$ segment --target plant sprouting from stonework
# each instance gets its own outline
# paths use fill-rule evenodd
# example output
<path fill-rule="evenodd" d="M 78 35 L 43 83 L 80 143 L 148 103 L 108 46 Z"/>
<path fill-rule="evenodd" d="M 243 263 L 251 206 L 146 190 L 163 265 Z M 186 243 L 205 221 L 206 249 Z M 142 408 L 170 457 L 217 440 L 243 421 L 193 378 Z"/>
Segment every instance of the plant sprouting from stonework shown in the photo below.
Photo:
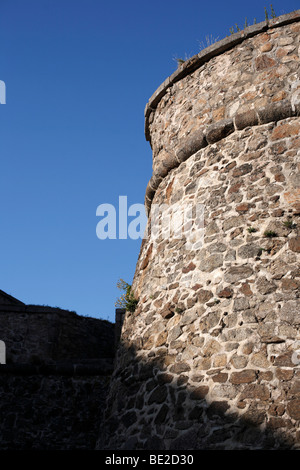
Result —
<path fill-rule="evenodd" d="M 271 13 L 271 18 L 273 19 L 277 17 L 272 4 L 270 5 Z M 264 7 L 265 20 L 268 21 L 269 19 L 269 15 L 268 11 L 266 7 Z M 248 27 L 249 26 L 248 22 L 247 17 L 245 18 L 244 29 Z M 235 24 L 236 29 L 236 33 L 237 32 L 241 31 L 241 28 L 237 25 L 239 24 Z M 231 27 L 230 30 L 229 29 L 231 35 L 235 33 L 234 28 L 235 27 Z M 254 18 L 253 24 L 257 24 L 257 20 L 258 19 Z"/>
<path fill-rule="evenodd" d="M 283 222 L 283 224 L 286 228 L 291 229 L 295 229 L 297 227 L 297 223 L 296 225 L 292 220 L 293 219 L 288 219 L 287 221 Z"/>
<path fill-rule="evenodd" d="M 134 312 L 138 302 L 138 299 L 136 299 L 131 289 L 131 285 L 122 279 L 118 279 L 120 280 L 117 283 L 117 288 L 122 291 L 123 291 L 123 293 L 117 300 L 115 304 L 115 306 L 119 308 L 123 308 L 130 312 Z"/>
<path fill-rule="evenodd" d="M 212 35 L 207 35 L 206 38 L 206 45 L 204 41 L 199 41 L 200 51 L 210 46 L 216 42 L 219 41 L 219 38 L 213 38 Z M 187 61 L 190 57 L 185 56 L 185 59 L 176 57 L 174 59 L 177 63 L 178 68 Z M 237 23 L 235 25 L 236 31 L 235 31 L 234 27 L 230 27 L 229 31 L 231 35 L 235 34 L 235 32 L 238 32 L 242 31 L 242 27 L 241 29 Z M 277 16 L 275 12 L 272 4 L 270 4 L 271 16 L 272 19 L 276 18 Z M 269 15 L 268 11 L 266 7 L 264 7 L 265 19 L 267 22 L 269 19 Z M 251 25 L 249 25 L 247 17 L 245 19 L 244 25 L 244 29 L 248 28 Z M 257 24 L 257 19 L 255 18 L 254 17 L 253 24 Z"/>
<path fill-rule="evenodd" d="M 218 41 L 219 39 L 219 37 L 215 38 L 211 35 L 207 35 L 205 39 L 205 42 L 201 41 L 199 42 L 199 46 L 200 50 L 204 49 L 212 45 Z"/>
<path fill-rule="evenodd" d="M 264 7 L 265 15 L 265 20 L 268 21 L 268 12 L 266 7 Z"/>
<path fill-rule="evenodd" d="M 272 4 L 270 5 L 271 13 L 271 18 L 273 19 L 277 17 L 275 16 L 277 16 L 275 12 Z M 265 13 L 265 20 L 268 21 L 269 17 L 268 12 L 266 7 L 264 7 Z"/>
<path fill-rule="evenodd" d="M 179 67 L 184 63 L 191 58 L 191 56 L 187 54 L 185 54 L 185 58 L 178 57 L 174 57 L 174 59 L 177 63 L 178 68 Z"/>
<path fill-rule="evenodd" d="M 184 59 L 180 58 L 175 58 L 175 59 L 177 62 L 178 67 L 184 63 L 186 61 Z"/>
<path fill-rule="evenodd" d="M 252 233 L 257 232 L 257 229 L 251 226 L 252 227 L 248 227 L 248 229 L 247 229 L 249 233 Z"/>
<path fill-rule="evenodd" d="M 279 235 L 275 232 L 270 230 L 271 231 L 265 231 L 264 234 L 265 237 L 270 238 L 276 237 Z"/>
<path fill-rule="evenodd" d="M 270 5 L 271 9 L 271 16 L 272 18 L 276 18 L 276 16 L 277 16 L 275 12 L 272 4 Z"/>

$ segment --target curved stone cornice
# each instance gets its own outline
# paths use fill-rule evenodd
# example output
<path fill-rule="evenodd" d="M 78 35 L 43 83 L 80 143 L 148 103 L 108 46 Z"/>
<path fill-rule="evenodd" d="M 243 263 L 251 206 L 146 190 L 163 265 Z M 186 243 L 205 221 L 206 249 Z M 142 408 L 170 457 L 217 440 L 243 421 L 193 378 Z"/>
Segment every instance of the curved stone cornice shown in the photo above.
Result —
<path fill-rule="evenodd" d="M 291 100 L 287 99 L 266 106 L 243 113 L 237 114 L 231 118 L 224 119 L 215 123 L 209 125 L 191 133 L 182 140 L 175 153 L 165 148 L 164 151 L 165 156 L 159 167 L 154 172 L 146 188 L 145 202 L 146 212 L 149 213 L 152 201 L 158 186 L 171 170 L 177 167 L 188 158 L 199 150 L 226 137 L 236 130 L 241 130 L 250 126 L 254 126 L 279 121 L 286 118 L 298 116 L 300 113 L 300 104 L 294 104 Z M 217 56 L 232 48 L 247 39 L 269 30 L 295 22 L 300 21 L 300 10 L 245 28 L 244 30 L 234 34 L 210 46 L 182 64 L 172 75 L 165 80 L 152 96 L 146 106 L 145 111 L 145 137 L 151 144 L 149 126 L 149 116 L 156 108 L 164 95 L 171 86 L 196 70 L 212 58 Z"/>
<path fill-rule="evenodd" d="M 259 109 L 254 109 L 249 112 L 238 114 L 231 119 L 225 119 L 209 126 L 205 129 L 200 129 L 194 132 L 182 140 L 180 147 L 176 154 L 166 153 L 166 157 L 151 178 L 146 188 L 145 205 L 147 214 L 149 213 L 152 201 L 158 186 L 171 170 L 177 167 L 195 153 L 206 146 L 217 142 L 231 134 L 236 130 L 241 130 L 247 127 L 266 124 L 270 122 L 276 122 L 291 117 L 295 117 L 300 115 L 300 104 L 293 104 L 288 100 L 284 100 Z"/>

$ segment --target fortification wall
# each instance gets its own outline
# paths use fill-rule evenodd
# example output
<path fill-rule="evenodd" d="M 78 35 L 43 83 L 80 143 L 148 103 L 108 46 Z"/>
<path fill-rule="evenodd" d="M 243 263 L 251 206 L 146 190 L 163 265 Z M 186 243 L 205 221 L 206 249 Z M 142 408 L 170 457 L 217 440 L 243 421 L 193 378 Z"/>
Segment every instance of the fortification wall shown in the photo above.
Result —
<path fill-rule="evenodd" d="M 146 135 L 153 149 L 153 175 L 146 190 L 146 204 L 149 211 L 148 238 L 143 241 L 132 288 L 140 300 L 135 312 L 126 314 L 105 416 L 105 431 L 98 443 L 98 448 L 121 449 L 259 449 L 300 448 L 300 390 L 299 344 L 300 308 L 300 177 L 300 120 L 298 116 L 300 98 L 299 53 L 300 11 L 256 26 L 227 39 L 191 59 L 159 88 L 146 107 Z M 177 214 L 187 208 L 184 231 L 172 236 L 168 233 L 167 215 Z M 156 210 L 162 207 L 166 208 L 159 220 Z"/>
<path fill-rule="evenodd" d="M 1 328 L 0 339 L 6 343 L 6 364 L 25 363 L 38 364 L 42 363 L 73 362 L 101 358 L 111 359 L 114 355 L 114 328 L 111 323 L 94 318 L 81 316 L 73 312 L 51 307 L 30 305 L 0 305 L 0 322 Z"/>
<path fill-rule="evenodd" d="M 6 345 L 6 364 L 0 364 L 0 394 L 1 398 L 0 409 L 1 422 L 0 427 L 0 450 L 67 450 L 78 449 L 93 450 L 101 427 L 104 406 L 113 365 L 115 349 L 115 326 L 109 322 L 93 318 L 80 316 L 73 312 L 51 307 L 27 305 L 14 299 L 11 300 L 2 295 L 0 299 L 0 338 Z"/>
<path fill-rule="evenodd" d="M 111 370 L 84 365 L 76 369 L 70 364 L 51 368 L 41 368 L 28 364 L 20 366 L 0 366 L 0 390 L 1 398 L 0 411 L 1 415 L 0 432 L 0 450 L 18 451 L 23 450 L 94 450 L 103 418 L 103 412 L 110 378 Z"/>

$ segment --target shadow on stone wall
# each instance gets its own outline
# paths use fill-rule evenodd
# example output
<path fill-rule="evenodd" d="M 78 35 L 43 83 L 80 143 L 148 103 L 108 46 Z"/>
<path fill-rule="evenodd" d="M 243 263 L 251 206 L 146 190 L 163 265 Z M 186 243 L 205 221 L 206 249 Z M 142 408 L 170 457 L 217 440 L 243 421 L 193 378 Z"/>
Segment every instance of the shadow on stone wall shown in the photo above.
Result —
<path fill-rule="evenodd" d="M 288 397 L 291 415 L 283 414 L 279 407 L 273 406 L 273 418 L 266 421 L 266 408 L 270 411 L 271 401 L 258 377 L 255 382 L 238 385 L 240 391 L 244 391 L 244 400 L 239 405 L 241 413 L 230 413 L 228 404 L 221 396 L 222 378 L 217 370 L 213 380 L 220 381 L 220 398 L 216 401 L 209 401 L 209 391 L 207 386 L 201 384 L 201 370 L 195 380 L 199 384 L 191 388 L 187 383 L 186 364 L 176 362 L 171 368 L 173 374 L 166 371 L 165 357 L 151 359 L 151 351 L 148 361 L 140 360 L 134 347 L 128 348 L 122 343 L 119 348 L 104 417 L 104 424 L 96 448 L 106 450 L 292 450 L 300 440 L 300 431 L 297 436 L 289 434 L 288 430 L 291 424 L 295 427 L 295 421 L 291 418 L 293 411 L 299 414 L 299 391 Z M 249 408 L 247 398 L 252 399 Z"/>
<path fill-rule="evenodd" d="M 6 363 L 0 364 L 0 450 L 94 450 L 100 427 L 112 369 L 115 352 L 115 325 L 105 320 L 80 316 L 73 312 L 50 307 L 26 305 L 0 290 L 0 324 L 1 338 L 6 346 Z"/>
<path fill-rule="evenodd" d="M 71 370 L 71 364 L 67 367 L 57 368 L 56 372 L 49 370 L 46 374 L 46 365 L 40 371 L 27 363 L 22 365 L 0 366 L 0 394 L 1 398 L 0 409 L 1 422 L 0 427 L 0 451 L 69 450 L 91 450 L 95 448 L 98 430 L 102 420 L 102 412 L 109 382 L 109 376 L 105 375 L 104 370 L 92 371 L 90 366 L 83 368 L 77 373 Z"/>

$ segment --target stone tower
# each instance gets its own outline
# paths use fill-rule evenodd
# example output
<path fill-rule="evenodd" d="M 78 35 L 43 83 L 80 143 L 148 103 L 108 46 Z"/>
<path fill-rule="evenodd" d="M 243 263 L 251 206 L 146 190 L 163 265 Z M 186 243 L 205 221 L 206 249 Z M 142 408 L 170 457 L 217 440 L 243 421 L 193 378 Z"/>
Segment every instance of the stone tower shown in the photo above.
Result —
<path fill-rule="evenodd" d="M 300 219 L 300 56 L 300 11 L 252 26 L 207 48 L 186 62 L 158 88 L 145 109 L 146 134 L 153 151 L 153 174 L 147 188 L 145 201 L 149 216 L 147 235 L 143 241 L 133 283 L 134 292 L 139 301 L 136 312 L 127 312 L 122 330 L 121 341 L 105 413 L 106 427 L 98 447 L 109 449 L 191 450 L 196 449 L 292 449 L 300 447 Z M 177 230 L 169 230 L 170 222 L 183 221 Z"/>

